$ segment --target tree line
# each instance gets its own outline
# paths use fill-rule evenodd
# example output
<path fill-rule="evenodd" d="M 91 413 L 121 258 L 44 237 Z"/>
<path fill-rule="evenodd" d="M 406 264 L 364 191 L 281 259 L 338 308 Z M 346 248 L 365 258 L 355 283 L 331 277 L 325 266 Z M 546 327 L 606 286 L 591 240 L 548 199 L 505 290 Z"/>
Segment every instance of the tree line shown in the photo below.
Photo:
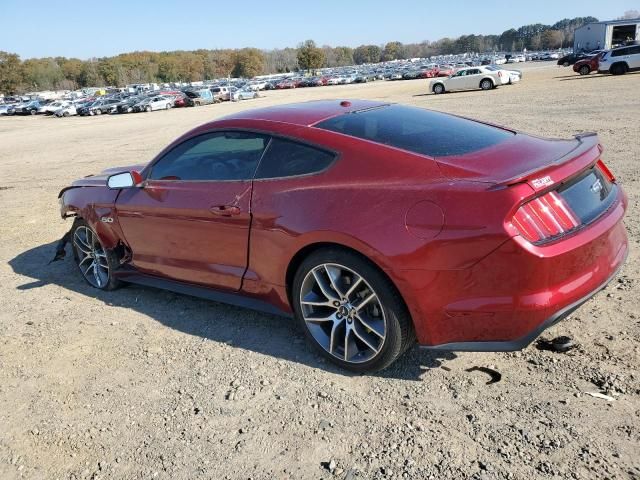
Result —
<path fill-rule="evenodd" d="M 252 77 L 260 74 L 289 72 L 327 67 L 335 67 L 450 54 L 471 53 L 549 49 L 571 46 L 575 29 L 587 23 L 597 21 L 595 17 L 579 17 L 560 21 L 552 25 L 534 24 L 508 30 L 499 35 L 464 35 L 459 37 L 405 44 L 395 41 L 380 45 L 363 45 L 353 48 L 346 46 L 318 46 L 310 39 L 293 48 L 277 49 L 266 51 L 255 48 L 156 52 L 142 51 L 85 60 L 62 57 L 35 58 L 22 60 L 16 54 L 0 51 L 0 92 L 11 94 L 29 91 L 59 89 L 74 89 L 92 86 L 121 86 L 134 83 L 161 82 L 186 82 L 225 77 Z"/>

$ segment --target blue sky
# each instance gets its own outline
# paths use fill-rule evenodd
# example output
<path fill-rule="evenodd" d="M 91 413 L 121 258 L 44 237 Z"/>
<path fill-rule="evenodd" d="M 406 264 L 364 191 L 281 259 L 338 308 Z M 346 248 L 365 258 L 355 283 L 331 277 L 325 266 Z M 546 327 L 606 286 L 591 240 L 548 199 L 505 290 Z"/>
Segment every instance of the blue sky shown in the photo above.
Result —
<path fill-rule="evenodd" d="M 502 0 L 441 1 L 425 0 L 291 0 L 287 1 L 273 0 L 220 2 L 203 0 L 156 0 L 152 2 L 129 0 L 109 0 L 98 2 L 63 0 L 0 0 L 0 50 L 17 53 L 23 58 L 50 56 L 99 57 L 137 50 L 187 50 L 201 48 L 238 48 L 250 46 L 267 49 L 295 46 L 303 40 L 312 38 L 319 44 L 356 46 L 365 43 L 381 44 L 395 40 L 407 43 L 472 33 L 482 34 L 499 33 L 509 28 L 534 23 L 554 23 L 562 18 L 591 15 L 603 20 L 620 16 L 627 10 L 640 9 L 640 0 L 536 0 L 527 2 Z"/>

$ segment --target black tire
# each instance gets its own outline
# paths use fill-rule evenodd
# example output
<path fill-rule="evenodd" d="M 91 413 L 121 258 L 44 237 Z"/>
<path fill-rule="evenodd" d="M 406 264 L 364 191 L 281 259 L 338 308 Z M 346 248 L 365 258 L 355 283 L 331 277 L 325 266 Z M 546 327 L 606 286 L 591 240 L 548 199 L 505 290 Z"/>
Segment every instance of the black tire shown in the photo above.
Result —
<path fill-rule="evenodd" d="M 436 83 L 432 88 L 433 93 L 437 95 L 437 94 L 441 94 L 445 93 L 445 88 L 443 84 L 441 83 Z"/>
<path fill-rule="evenodd" d="M 95 111 L 95 115 L 100 115 L 102 114 L 102 110 L 100 109 L 96 109 Z"/>
<path fill-rule="evenodd" d="M 80 263 L 82 257 L 86 257 L 82 252 L 79 241 L 75 235 L 82 237 L 82 233 L 81 229 L 89 229 L 95 236 L 95 231 L 89 226 L 87 222 L 82 219 L 77 219 L 74 223 L 70 240 L 72 247 L 74 259 L 77 266 L 86 282 L 93 287 L 102 290 L 113 290 L 122 285 L 122 282 L 113 276 L 113 272 L 119 267 L 119 262 L 117 256 L 113 251 L 105 249 L 102 245 L 97 236 L 95 237 L 97 243 L 106 256 L 106 263 L 108 266 L 108 274 L 106 278 L 102 280 L 98 285 L 96 281 L 92 283 L 86 276 Z"/>
<path fill-rule="evenodd" d="M 69 117 L 70 115 L 70 113 L 66 111 L 64 112 L 63 112 L 62 116 L 65 117 Z"/>
<path fill-rule="evenodd" d="M 494 87 L 494 83 L 490 80 L 485 78 L 480 83 L 479 87 L 483 90 L 490 90 Z"/>
<path fill-rule="evenodd" d="M 152 111 L 152 107 L 148 105 L 148 106 L 145 107 L 145 112 L 150 112 Z"/>
<path fill-rule="evenodd" d="M 568 61 L 565 61 L 563 64 L 564 67 L 568 67 L 570 65 Z"/>
<path fill-rule="evenodd" d="M 627 68 L 626 64 L 622 63 L 618 63 L 613 65 L 612 65 L 610 69 L 610 73 L 613 75 L 622 75 L 626 73 L 627 72 Z"/>
<path fill-rule="evenodd" d="M 343 368 L 355 372 L 372 372 L 381 370 L 387 367 L 396 360 L 410 347 L 415 343 L 415 336 L 411 319 L 406 307 L 398 291 L 390 281 L 378 268 L 365 258 L 353 252 L 336 247 L 316 250 L 303 260 L 296 272 L 291 289 L 291 297 L 296 320 L 304 332 L 307 339 L 324 357 Z M 346 361 L 338 358 L 327 351 L 314 337 L 310 331 L 304 319 L 300 298 L 305 277 L 315 268 L 323 264 L 338 264 L 346 267 L 361 276 L 377 295 L 385 318 L 386 324 L 385 338 L 377 353 L 369 360 L 358 363 Z"/>
<path fill-rule="evenodd" d="M 30 115 L 36 115 L 37 113 L 37 111 L 35 110 L 30 110 Z"/>
<path fill-rule="evenodd" d="M 590 74 L 591 70 L 589 66 L 588 65 L 584 65 L 579 68 L 579 74 L 583 76 L 588 75 Z"/>
<path fill-rule="evenodd" d="M 165 107 L 165 110 L 169 110 L 170 109 L 170 105 L 168 102 Z"/>

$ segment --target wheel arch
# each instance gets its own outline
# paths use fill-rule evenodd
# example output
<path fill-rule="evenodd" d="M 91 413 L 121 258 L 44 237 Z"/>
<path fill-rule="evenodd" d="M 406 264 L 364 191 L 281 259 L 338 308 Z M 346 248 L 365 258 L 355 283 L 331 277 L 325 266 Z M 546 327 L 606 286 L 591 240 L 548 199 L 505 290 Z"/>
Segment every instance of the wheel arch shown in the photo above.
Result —
<path fill-rule="evenodd" d="M 481 88 L 481 85 L 485 80 L 489 80 L 491 83 L 494 88 L 497 84 L 494 78 L 490 76 L 483 76 L 485 77 L 481 78 L 479 84 L 478 82 L 478 87 Z"/>
<path fill-rule="evenodd" d="M 445 81 L 434 81 L 431 86 L 431 91 L 433 92 L 436 86 L 436 85 L 440 85 L 443 87 L 443 91 L 446 91 L 446 86 L 444 82 Z"/>
<path fill-rule="evenodd" d="M 310 243 L 301 248 L 293 255 L 288 264 L 285 276 L 285 285 L 287 298 L 293 309 L 292 296 L 292 292 L 293 280 L 298 269 L 304 259 L 316 251 L 324 249 L 340 249 L 355 254 L 367 262 L 382 274 L 388 281 L 400 299 L 407 314 L 411 320 L 411 326 L 415 329 L 413 317 L 406 301 L 397 283 L 389 274 L 387 269 L 382 265 L 369 256 L 354 248 L 343 243 L 339 243 L 331 241 L 316 241 L 318 242 Z"/>
<path fill-rule="evenodd" d="M 611 65 L 609 71 L 612 72 L 616 66 L 622 66 L 624 70 L 624 72 L 628 72 L 629 70 L 629 66 L 627 62 L 623 60 L 619 61 L 617 61 Z"/>

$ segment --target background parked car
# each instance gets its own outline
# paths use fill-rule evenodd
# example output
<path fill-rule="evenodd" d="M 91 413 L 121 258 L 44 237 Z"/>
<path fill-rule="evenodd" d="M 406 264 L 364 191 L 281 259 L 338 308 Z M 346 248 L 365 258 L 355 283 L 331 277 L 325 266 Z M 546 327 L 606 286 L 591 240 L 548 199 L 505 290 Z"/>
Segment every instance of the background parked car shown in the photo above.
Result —
<path fill-rule="evenodd" d="M 54 114 L 57 117 L 67 117 L 77 115 L 77 112 L 76 105 L 72 103 L 69 103 L 69 104 L 55 111 Z"/>
<path fill-rule="evenodd" d="M 167 110 L 171 108 L 171 100 L 164 96 L 153 96 L 145 99 L 138 103 L 134 107 L 134 112 L 149 112 L 157 110 Z"/>
<path fill-rule="evenodd" d="M 185 100 L 187 106 L 195 107 L 196 106 L 208 105 L 215 102 L 215 97 L 211 90 L 204 88 L 205 89 L 193 90 L 186 90 L 184 93 L 186 97 Z"/>
<path fill-rule="evenodd" d="M 250 89 L 246 87 L 234 91 L 231 95 L 233 101 L 238 101 L 247 99 L 251 99 L 258 98 L 259 96 L 258 92 Z"/>
<path fill-rule="evenodd" d="M 11 104 L 7 105 L 8 104 L 4 104 L 0 105 L 0 115 L 6 115 L 10 116 L 15 114 L 15 106 Z"/>
<path fill-rule="evenodd" d="M 69 101 L 55 101 L 41 107 L 40 112 L 40 113 L 44 113 L 46 115 L 52 115 L 58 110 L 67 106 L 71 104 L 71 102 Z"/>
<path fill-rule="evenodd" d="M 226 86 L 215 86 L 210 89 L 210 91 L 213 95 L 213 99 L 217 101 L 226 101 L 230 100 L 230 87 Z"/>
<path fill-rule="evenodd" d="M 15 110 L 15 115 L 36 115 L 41 107 L 40 101 L 36 100 L 32 100 L 27 102 L 16 105 Z"/>

